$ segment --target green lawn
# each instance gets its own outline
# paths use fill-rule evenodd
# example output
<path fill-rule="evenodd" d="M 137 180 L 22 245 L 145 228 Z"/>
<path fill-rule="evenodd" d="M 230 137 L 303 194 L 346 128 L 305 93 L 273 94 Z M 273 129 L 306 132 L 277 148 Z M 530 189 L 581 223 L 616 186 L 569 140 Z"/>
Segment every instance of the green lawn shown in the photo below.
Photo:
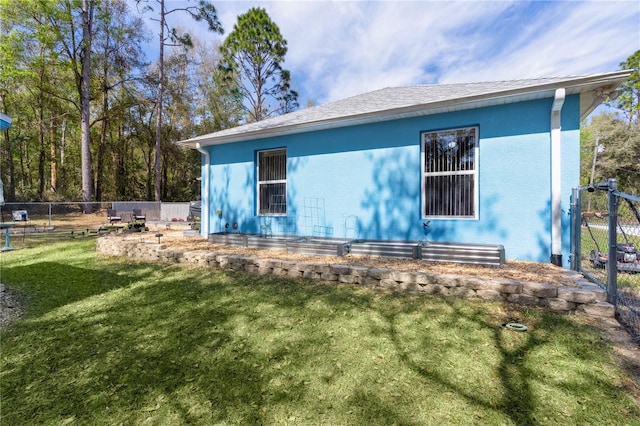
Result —
<path fill-rule="evenodd" d="M 135 262 L 96 257 L 93 239 L 79 239 L 0 254 L 0 280 L 7 285 L 21 289 L 31 298 L 28 315 L 1 334 L 0 425 L 65 424 L 181 424 L 306 425 L 549 424 L 640 425 L 640 410 L 630 397 L 623 372 L 611 361 L 612 349 L 593 329 L 572 317 L 535 310 L 515 311 L 498 304 L 385 293 L 357 287 Z M 515 318 L 530 328 L 524 333 L 504 329 L 501 324 Z"/>

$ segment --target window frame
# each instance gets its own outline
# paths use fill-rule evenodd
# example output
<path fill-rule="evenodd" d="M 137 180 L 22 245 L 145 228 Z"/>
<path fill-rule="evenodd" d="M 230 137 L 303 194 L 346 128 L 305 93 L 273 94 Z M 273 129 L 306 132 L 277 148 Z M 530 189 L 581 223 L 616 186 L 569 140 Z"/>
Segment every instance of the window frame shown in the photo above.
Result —
<path fill-rule="evenodd" d="M 479 125 L 470 125 L 420 131 L 420 153 L 421 175 L 420 183 L 421 203 L 421 217 L 425 219 L 468 220 L 479 220 L 479 144 L 480 140 Z M 474 134 L 473 161 L 473 170 L 467 170 L 441 171 L 430 172 L 426 172 L 427 136 L 436 133 L 452 133 L 473 130 Z M 426 210 L 428 206 L 427 197 L 427 178 L 438 176 L 471 176 L 473 184 L 472 197 L 473 195 L 473 215 L 428 215 Z"/>
<path fill-rule="evenodd" d="M 283 147 L 281 148 L 275 148 L 256 151 L 255 169 L 256 171 L 256 216 L 286 216 L 288 203 L 287 198 L 287 171 L 288 173 L 287 149 Z M 260 172 L 261 156 L 268 153 L 275 154 L 280 150 L 284 156 L 284 178 L 260 180 Z M 270 201 L 264 212 L 262 208 L 261 197 L 261 188 L 265 185 L 273 185 L 276 184 L 284 185 L 284 212 L 273 212 L 269 211 L 271 208 Z"/>

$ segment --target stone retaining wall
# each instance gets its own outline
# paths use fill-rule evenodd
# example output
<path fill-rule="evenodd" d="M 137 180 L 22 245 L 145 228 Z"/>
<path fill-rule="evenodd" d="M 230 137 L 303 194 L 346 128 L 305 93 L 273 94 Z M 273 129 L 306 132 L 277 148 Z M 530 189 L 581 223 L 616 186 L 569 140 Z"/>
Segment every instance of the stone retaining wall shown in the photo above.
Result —
<path fill-rule="evenodd" d="M 606 292 L 575 271 L 566 271 L 576 284 L 576 287 L 559 287 L 546 283 L 521 282 L 509 279 L 502 279 L 436 274 L 322 263 L 307 263 L 238 255 L 218 254 L 205 251 L 183 251 L 171 250 L 164 244 L 126 240 L 117 236 L 106 236 L 97 239 L 96 248 L 99 253 L 112 256 L 124 256 L 149 261 L 157 261 L 169 263 L 184 263 L 225 270 L 243 271 L 251 273 L 329 281 L 434 295 L 468 298 L 495 301 L 504 301 L 527 306 L 542 306 L 552 311 L 569 312 L 581 312 L 593 316 L 614 317 L 614 306 L 606 302 Z"/>

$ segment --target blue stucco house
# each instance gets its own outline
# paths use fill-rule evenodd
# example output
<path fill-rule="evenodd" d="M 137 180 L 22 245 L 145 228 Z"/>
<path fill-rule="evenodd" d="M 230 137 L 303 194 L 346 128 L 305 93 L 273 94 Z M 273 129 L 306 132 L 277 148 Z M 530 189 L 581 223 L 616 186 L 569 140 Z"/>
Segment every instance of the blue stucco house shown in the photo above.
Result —
<path fill-rule="evenodd" d="M 11 117 L 8 116 L 2 113 L 0 113 L 0 131 L 3 130 L 7 129 L 11 127 L 12 120 Z"/>
<path fill-rule="evenodd" d="M 272 234 L 384 240 L 425 240 L 424 224 L 429 222 L 429 240 L 504 245 L 507 259 L 551 262 L 568 266 L 570 243 L 569 215 L 571 188 L 579 184 L 580 146 L 580 123 L 630 75 L 625 71 L 584 76 L 387 88 L 179 142 L 202 153 L 202 236 L 225 231 L 227 224 L 237 224 L 237 232 L 258 233 L 268 227 Z"/>

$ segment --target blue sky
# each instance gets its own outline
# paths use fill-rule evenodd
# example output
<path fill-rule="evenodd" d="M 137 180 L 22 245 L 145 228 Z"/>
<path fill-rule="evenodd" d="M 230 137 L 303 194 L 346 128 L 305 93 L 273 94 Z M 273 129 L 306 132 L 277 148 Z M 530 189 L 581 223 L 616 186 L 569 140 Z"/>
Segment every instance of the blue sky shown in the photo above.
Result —
<path fill-rule="evenodd" d="M 184 14 L 171 16 L 170 25 L 190 28 L 199 38 L 220 41 L 232 30 L 238 16 L 253 7 L 263 7 L 279 27 L 289 47 L 284 67 L 291 71 L 293 88 L 300 93 L 300 105 L 304 107 L 309 99 L 319 104 L 386 87 L 422 84 L 448 83 L 579 75 L 619 70 L 619 64 L 640 48 L 640 1 L 307 1 L 213 1 L 226 33 L 220 37 L 207 32 L 205 24 L 198 24 Z M 157 47 L 149 45 L 147 60 L 157 60 Z M 167 0 L 167 8 L 184 5 L 185 1 Z M 157 32 L 155 23 L 149 21 L 150 31 Z"/>

